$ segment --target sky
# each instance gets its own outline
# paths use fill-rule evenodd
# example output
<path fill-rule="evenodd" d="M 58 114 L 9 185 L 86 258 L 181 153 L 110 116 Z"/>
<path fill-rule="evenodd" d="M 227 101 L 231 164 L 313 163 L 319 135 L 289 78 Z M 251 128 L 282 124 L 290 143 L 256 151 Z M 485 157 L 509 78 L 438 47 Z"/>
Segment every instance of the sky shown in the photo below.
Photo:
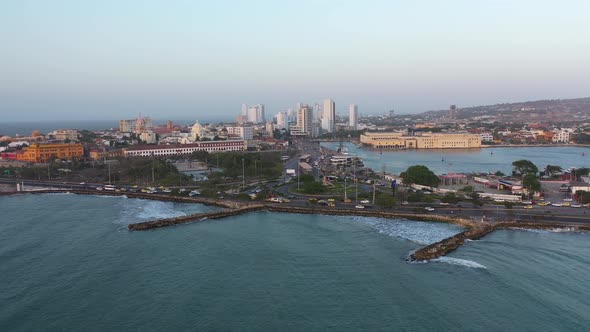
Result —
<path fill-rule="evenodd" d="M 301 102 L 313 104 L 329 97 L 335 101 L 337 113 L 345 114 L 350 103 L 357 103 L 361 114 L 384 113 L 391 109 L 402 114 L 447 108 L 452 103 L 460 107 L 530 100 L 585 97 L 590 95 L 590 0 L 478 0 L 298 1 L 104 0 L 0 0 L 0 124 L 5 121 L 86 120 L 133 118 L 140 112 L 155 118 L 232 119 L 241 111 L 241 104 L 265 104 L 267 117 Z"/>

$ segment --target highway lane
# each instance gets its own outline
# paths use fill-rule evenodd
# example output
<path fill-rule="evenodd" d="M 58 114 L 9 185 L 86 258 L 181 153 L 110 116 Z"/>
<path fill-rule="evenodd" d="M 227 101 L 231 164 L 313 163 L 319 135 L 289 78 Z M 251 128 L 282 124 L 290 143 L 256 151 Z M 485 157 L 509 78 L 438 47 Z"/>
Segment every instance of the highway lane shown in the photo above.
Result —
<path fill-rule="evenodd" d="M 515 220 L 539 222 L 565 222 L 590 224 L 590 210 L 586 208 L 558 207 L 550 206 L 543 207 L 535 206 L 531 209 L 525 209 L 520 205 L 516 205 L 511 209 L 499 205 L 487 204 L 481 207 L 474 207 L 472 204 L 463 202 L 456 206 L 448 206 L 432 204 L 416 203 L 411 203 L 407 205 L 398 205 L 393 208 L 383 209 L 375 206 L 370 208 L 381 211 L 392 211 L 416 213 L 427 213 L 448 215 L 478 219 L 504 221 L 509 220 Z M 60 188 L 63 189 L 91 189 L 95 187 L 105 185 L 101 183 L 92 183 L 84 184 L 68 182 L 27 180 L 0 178 L 0 183 L 5 184 L 12 184 L 16 187 L 16 183 L 24 182 L 26 188 L 27 186 Z M 297 206 L 307 206 L 312 203 L 308 202 L 309 197 L 305 196 L 294 195 L 287 190 L 296 183 L 289 186 L 282 186 L 273 189 L 282 196 L 292 196 L 291 203 L 276 203 L 279 204 L 291 204 Z M 355 203 L 344 203 L 338 200 L 335 207 L 325 207 L 335 209 L 348 209 L 355 208 Z M 426 212 L 425 207 L 427 206 L 434 207 L 435 211 L 431 212 Z M 330 197 L 329 194 L 323 197 Z"/>

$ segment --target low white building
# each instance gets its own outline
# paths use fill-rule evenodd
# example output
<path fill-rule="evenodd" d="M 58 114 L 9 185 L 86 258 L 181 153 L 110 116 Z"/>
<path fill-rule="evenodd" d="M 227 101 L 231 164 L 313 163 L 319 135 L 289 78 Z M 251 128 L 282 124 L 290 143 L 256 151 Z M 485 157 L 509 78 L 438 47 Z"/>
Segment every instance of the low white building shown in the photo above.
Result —
<path fill-rule="evenodd" d="M 554 135 L 552 139 L 552 142 L 555 143 L 569 143 L 570 141 L 570 132 L 566 130 L 562 130 L 558 131 L 554 131 Z"/>
<path fill-rule="evenodd" d="M 482 143 L 488 142 L 493 142 L 494 140 L 493 135 L 491 133 L 487 132 L 479 134 L 481 135 Z"/>
<path fill-rule="evenodd" d="M 140 134 L 140 140 L 148 144 L 155 144 L 157 141 L 157 136 L 154 132 L 150 131 L 145 131 Z"/>
<path fill-rule="evenodd" d="M 55 130 L 52 134 L 57 140 L 61 140 L 63 141 L 68 140 L 76 142 L 78 141 L 78 131 L 74 129 L 64 129 L 60 130 Z"/>
<path fill-rule="evenodd" d="M 196 151 L 206 151 L 210 153 L 233 151 L 245 151 L 247 146 L 245 141 L 230 140 L 226 141 L 203 141 L 191 144 L 183 144 L 148 146 L 134 146 L 127 148 L 124 152 L 125 156 L 134 157 L 159 157 L 181 155 L 189 155 Z"/>
<path fill-rule="evenodd" d="M 253 139 L 254 132 L 254 128 L 251 126 L 236 126 L 234 127 L 228 127 L 226 128 L 228 132 L 229 135 L 238 135 L 241 139 L 245 140 L 249 140 Z"/>

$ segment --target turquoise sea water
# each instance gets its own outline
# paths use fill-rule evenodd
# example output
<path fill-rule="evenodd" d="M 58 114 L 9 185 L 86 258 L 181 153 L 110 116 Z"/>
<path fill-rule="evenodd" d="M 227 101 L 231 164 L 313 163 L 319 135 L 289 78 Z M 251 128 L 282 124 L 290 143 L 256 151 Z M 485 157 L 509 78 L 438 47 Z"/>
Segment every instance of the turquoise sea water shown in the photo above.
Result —
<path fill-rule="evenodd" d="M 0 331 L 61 330 L 118 330 L 165 331 L 174 330 L 317 331 L 398 330 L 425 331 L 587 331 L 590 324 L 590 234 L 519 231 L 501 231 L 467 244 L 441 261 L 418 264 L 407 264 L 404 259 L 410 251 L 460 231 L 459 227 L 443 224 L 369 218 L 279 214 L 264 212 L 143 232 L 128 232 L 125 226 L 130 222 L 204 211 L 209 207 L 110 197 L 94 197 L 63 194 L 1 197 L 0 205 Z"/>
<path fill-rule="evenodd" d="M 534 147 L 463 149 L 412 150 L 382 151 L 384 152 L 362 148 L 346 141 L 343 146 L 349 153 L 361 157 L 367 166 L 378 172 L 384 169 L 390 173 L 398 174 L 413 165 L 425 165 L 438 174 L 443 174 L 453 172 L 458 173 L 481 172 L 492 172 L 501 171 L 509 175 L 512 170 L 512 162 L 523 159 L 531 160 L 541 171 L 546 165 L 558 165 L 565 169 L 572 168 L 590 167 L 590 147 Z M 322 142 L 322 146 L 335 150 L 340 146 L 338 142 Z"/>

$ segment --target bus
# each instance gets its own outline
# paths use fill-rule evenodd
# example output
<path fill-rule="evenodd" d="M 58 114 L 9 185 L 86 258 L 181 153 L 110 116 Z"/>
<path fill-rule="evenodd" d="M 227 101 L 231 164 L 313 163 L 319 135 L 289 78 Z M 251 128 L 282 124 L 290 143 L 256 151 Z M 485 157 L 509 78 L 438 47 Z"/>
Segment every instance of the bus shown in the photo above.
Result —
<path fill-rule="evenodd" d="M 299 157 L 299 161 L 302 162 L 309 163 L 311 159 L 311 155 L 307 154 L 305 155 L 303 155 Z"/>

